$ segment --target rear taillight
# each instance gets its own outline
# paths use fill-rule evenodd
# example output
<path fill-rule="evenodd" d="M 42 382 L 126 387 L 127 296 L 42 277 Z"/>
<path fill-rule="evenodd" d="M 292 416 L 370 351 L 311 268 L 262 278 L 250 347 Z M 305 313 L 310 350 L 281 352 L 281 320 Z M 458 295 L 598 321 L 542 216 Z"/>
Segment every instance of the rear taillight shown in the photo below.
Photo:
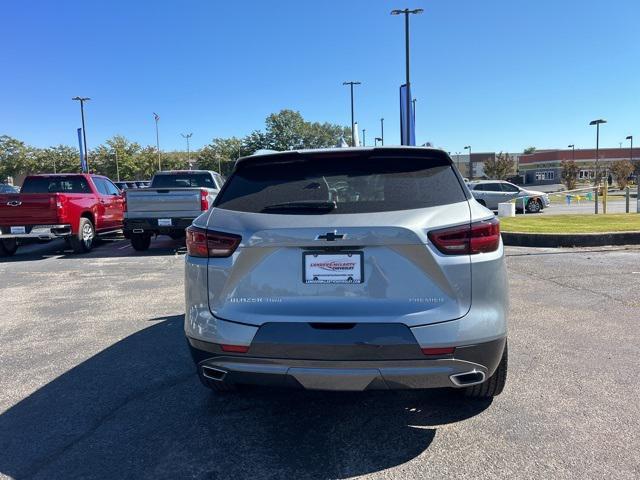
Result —
<path fill-rule="evenodd" d="M 206 189 L 201 189 L 201 211 L 206 211 L 209 209 L 208 192 Z"/>
<path fill-rule="evenodd" d="M 441 252 L 448 255 L 475 254 L 494 251 L 498 249 L 500 241 L 500 231 L 498 219 L 494 217 L 492 219 L 465 225 L 436 230 L 429 232 L 428 236 L 436 248 Z"/>
<path fill-rule="evenodd" d="M 225 352 L 240 353 L 247 353 L 249 349 L 249 346 L 238 345 L 222 344 L 220 345 L 221 349 Z"/>
<path fill-rule="evenodd" d="M 422 348 L 422 353 L 427 356 L 441 356 L 452 355 L 455 351 L 455 347 L 436 347 L 432 348 Z"/>
<path fill-rule="evenodd" d="M 193 226 L 186 228 L 186 241 L 187 251 L 190 256 L 207 258 L 228 257 L 236 250 L 241 240 L 240 236 L 233 234 L 211 231 Z"/>
<path fill-rule="evenodd" d="M 123 205 L 123 211 L 126 212 L 128 211 L 127 204 L 127 198 L 126 191 L 122 191 Z"/>

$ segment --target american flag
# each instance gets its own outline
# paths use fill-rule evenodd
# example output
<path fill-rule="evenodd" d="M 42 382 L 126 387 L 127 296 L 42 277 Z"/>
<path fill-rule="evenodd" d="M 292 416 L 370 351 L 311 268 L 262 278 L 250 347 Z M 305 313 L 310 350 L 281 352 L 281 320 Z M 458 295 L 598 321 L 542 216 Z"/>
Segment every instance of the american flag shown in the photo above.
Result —
<path fill-rule="evenodd" d="M 154 112 L 153 113 L 155 120 L 156 121 L 158 121 L 160 118 L 160 116 Z"/>

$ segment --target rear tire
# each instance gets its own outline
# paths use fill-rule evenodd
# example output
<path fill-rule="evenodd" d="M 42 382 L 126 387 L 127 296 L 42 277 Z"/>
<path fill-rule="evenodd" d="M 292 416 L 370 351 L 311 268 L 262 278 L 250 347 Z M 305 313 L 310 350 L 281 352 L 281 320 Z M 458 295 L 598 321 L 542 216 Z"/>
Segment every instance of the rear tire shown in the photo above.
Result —
<path fill-rule="evenodd" d="M 11 256 L 15 254 L 18 248 L 18 244 L 16 238 L 11 238 L 5 239 L 0 240 L 0 257 L 7 256 Z"/>
<path fill-rule="evenodd" d="M 465 388 L 464 391 L 465 396 L 477 399 L 490 399 L 500 394 L 503 390 L 506 384 L 508 364 L 508 351 L 507 344 L 506 342 L 501 361 L 493 375 L 483 383 Z"/>
<path fill-rule="evenodd" d="M 148 235 L 133 234 L 130 239 L 132 247 L 137 251 L 145 251 L 149 249 L 151 239 L 152 238 Z"/>
<path fill-rule="evenodd" d="M 528 213 L 538 213 L 543 210 L 542 209 L 542 205 L 540 200 L 535 198 L 530 200 L 529 200 L 526 207 Z"/>
<path fill-rule="evenodd" d="M 69 243 L 75 253 L 85 253 L 90 252 L 94 245 L 95 237 L 96 235 L 94 226 L 90 219 L 83 217 L 80 220 L 78 233 L 69 237 Z"/>

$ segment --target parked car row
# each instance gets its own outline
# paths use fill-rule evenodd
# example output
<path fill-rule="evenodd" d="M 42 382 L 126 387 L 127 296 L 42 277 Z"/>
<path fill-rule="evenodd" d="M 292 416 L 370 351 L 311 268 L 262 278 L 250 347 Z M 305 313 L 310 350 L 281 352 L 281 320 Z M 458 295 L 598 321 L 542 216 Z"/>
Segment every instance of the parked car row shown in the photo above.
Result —
<path fill-rule="evenodd" d="M 149 188 L 151 181 L 119 181 L 114 183 L 120 190 L 125 191 L 130 189 Z"/>
<path fill-rule="evenodd" d="M 156 174 L 150 184 L 151 188 L 133 187 L 122 190 L 116 184 L 104 176 L 89 174 L 51 174 L 27 176 L 19 193 L 15 190 L 0 193 L 0 256 L 11 256 L 17 251 L 19 244 L 31 241 L 63 238 L 76 253 L 88 252 L 93 247 L 96 237 L 123 230 L 136 250 L 148 249 L 152 235 L 166 234 L 174 238 L 182 238 L 186 227 L 211 204 L 224 181 L 217 172 L 199 171 L 170 171 Z"/>

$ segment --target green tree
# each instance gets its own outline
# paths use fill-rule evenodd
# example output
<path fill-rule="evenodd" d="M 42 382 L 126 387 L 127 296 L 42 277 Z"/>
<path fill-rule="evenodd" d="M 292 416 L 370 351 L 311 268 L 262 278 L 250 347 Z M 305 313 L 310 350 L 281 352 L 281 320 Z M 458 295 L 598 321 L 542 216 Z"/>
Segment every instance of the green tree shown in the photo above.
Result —
<path fill-rule="evenodd" d="M 561 177 L 563 182 L 568 190 L 572 190 L 576 188 L 577 179 L 579 171 L 579 167 L 574 160 L 562 160 L 561 165 Z"/>
<path fill-rule="evenodd" d="M 618 185 L 620 189 L 625 189 L 629 182 L 629 176 L 633 173 L 634 169 L 634 165 L 630 161 L 626 160 L 619 160 L 612 163 L 611 168 L 611 173 L 613 177 Z"/>
<path fill-rule="evenodd" d="M 528 146 L 530 147 L 525 148 L 523 152 L 525 154 L 531 154 L 535 152 L 536 151 L 536 147 L 532 146 Z"/>
<path fill-rule="evenodd" d="M 515 164 L 513 158 L 507 153 L 500 152 L 496 155 L 491 157 L 484 162 L 484 172 L 487 177 L 491 179 L 499 179 L 504 180 L 513 172 Z"/>
<path fill-rule="evenodd" d="M 214 138 L 211 143 L 203 147 L 197 154 L 197 162 L 198 168 L 217 171 L 220 169 L 223 175 L 228 175 L 232 170 L 236 160 L 240 157 L 253 153 L 253 151 L 248 151 L 242 139 L 235 137 L 229 138 Z"/>
<path fill-rule="evenodd" d="M 3 134 L 0 138 L 0 181 L 4 181 L 8 177 L 14 177 L 21 174 L 29 173 L 35 164 L 34 150 L 21 141 Z"/>
<path fill-rule="evenodd" d="M 22 173 L 71 173 L 80 172 L 79 149 L 64 145 L 34 150 L 33 154 L 34 162 L 29 172 Z"/>

